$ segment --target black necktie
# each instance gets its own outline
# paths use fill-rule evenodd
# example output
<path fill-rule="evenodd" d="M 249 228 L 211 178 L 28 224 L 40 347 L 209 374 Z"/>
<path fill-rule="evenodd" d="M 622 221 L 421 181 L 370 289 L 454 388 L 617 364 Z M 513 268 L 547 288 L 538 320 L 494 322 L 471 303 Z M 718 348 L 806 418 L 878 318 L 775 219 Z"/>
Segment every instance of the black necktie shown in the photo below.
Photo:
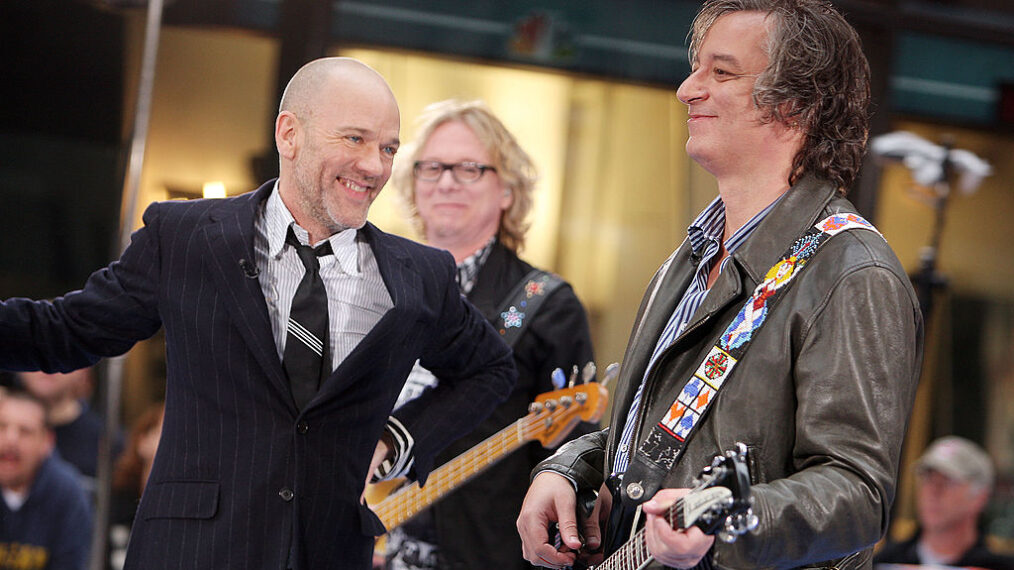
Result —
<path fill-rule="evenodd" d="M 306 271 L 294 294 L 287 326 L 287 337 L 283 359 L 283 363 L 297 407 L 301 410 L 307 405 L 316 393 L 321 383 L 330 373 L 328 330 L 328 306 L 326 290 L 319 273 L 318 257 L 333 253 L 329 241 L 316 248 L 300 244 L 290 226 L 285 242 L 294 247 Z"/>

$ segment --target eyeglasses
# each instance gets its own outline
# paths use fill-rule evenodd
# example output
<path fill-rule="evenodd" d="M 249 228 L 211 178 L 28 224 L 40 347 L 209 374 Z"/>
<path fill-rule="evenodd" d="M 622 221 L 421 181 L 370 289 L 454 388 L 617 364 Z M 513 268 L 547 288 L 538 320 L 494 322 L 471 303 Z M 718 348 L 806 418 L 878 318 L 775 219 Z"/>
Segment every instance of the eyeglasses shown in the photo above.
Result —
<path fill-rule="evenodd" d="M 415 161 L 413 171 L 417 179 L 430 182 L 438 181 L 445 170 L 450 170 L 454 179 L 459 183 L 465 184 L 477 182 L 487 171 L 497 172 L 495 167 L 473 162 L 464 162 L 449 164 L 436 161 Z"/>

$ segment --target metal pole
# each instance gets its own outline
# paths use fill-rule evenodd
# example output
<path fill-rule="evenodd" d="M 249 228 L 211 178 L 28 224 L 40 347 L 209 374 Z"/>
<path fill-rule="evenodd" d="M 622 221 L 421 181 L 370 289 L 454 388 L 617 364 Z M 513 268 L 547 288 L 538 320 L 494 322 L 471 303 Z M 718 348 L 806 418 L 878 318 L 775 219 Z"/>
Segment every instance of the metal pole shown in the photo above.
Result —
<path fill-rule="evenodd" d="M 163 9 L 163 0 L 149 0 L 148 5 L 143 50 L 131 142 L 121 204 L 120 228 L 116 254 L 117 256 L 128 246 L 136 213 L 141 175 L 148 132 L 157 53 Z M 105 570 L 111 497 L 112 467 L 112 448 L 120 423 L 120 405 L 123 380 L 124 355 L 110 359 L 106 362 L 103 386 L 104 392 L 104 428 L 99 444 L 96 489 L 96 515 L 91 547 L 90 570 Z"/>

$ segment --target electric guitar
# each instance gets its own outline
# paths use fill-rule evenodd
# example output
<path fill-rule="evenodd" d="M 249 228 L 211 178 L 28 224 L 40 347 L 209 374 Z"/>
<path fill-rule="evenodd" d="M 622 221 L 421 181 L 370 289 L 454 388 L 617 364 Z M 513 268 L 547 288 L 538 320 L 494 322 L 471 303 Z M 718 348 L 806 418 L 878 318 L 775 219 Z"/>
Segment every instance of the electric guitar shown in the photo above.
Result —
<path fill-rule="evenodd" d="M 588 422 L 598 421 L 605 411 L 608 400 L 608 393 L 605 386 L 618 371 L 618 365 L 612 365 L 606 370 L 602 384 L 588 381 L 594 374 L 594 364 L 586 366 L 586 384 L 573 385 L 576 375 L 572 375 L 570 386 L 540 395 L 530 405 L 528 414 L 447 463 L 431 472 L 424 487 L 415 482 L 400 488 L 371 508 L 389 531 L 401 525 L 438 500 L 528 442 L 538 440 L 544 447 L 552 447 L 560 443 L 581 420 Z"/>
<path fill-rule="evenodd" d="M 752 499 L 750 493 L 750 478 L 747 460 L 747 447 L 739 442 L 735 451 L 730 450 L 714 459 L 713 463 L 703 469 L 693 490 L 676 501 L 667 511 L 665 518 L 674 529 L 685 529 L 695 525 L 707 534 L 716 534 L 720 540 L 729 543 L 734 542 L 738 536 L 756 529 L 759 520 L 752 510 Z M 643 528 L 599 565 L 594 566 L 594 570 L 640 570 L 655 558 L 648 552 L 645 533 Z"/>

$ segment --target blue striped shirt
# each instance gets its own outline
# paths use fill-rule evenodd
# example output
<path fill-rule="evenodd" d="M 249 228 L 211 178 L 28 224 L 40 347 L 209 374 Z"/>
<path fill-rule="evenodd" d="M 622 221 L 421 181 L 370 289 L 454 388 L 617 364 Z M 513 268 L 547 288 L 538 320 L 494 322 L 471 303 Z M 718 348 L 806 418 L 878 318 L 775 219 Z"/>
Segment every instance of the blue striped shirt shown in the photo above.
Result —
<path fill-rule="evenodd" d="M 700 254 L 701 260 L 687 289 L 677 305 L 657 342 L 641 383 L 633 399 L 625 421 L 613 468 L 613 475 L 623 474 L 629 465 L 630 451 L 642 394 L 648 375 L 659 356 L 682 332 L 708 293 L 707 281 L 709 273 L 719 252 L 725 225 L 725 207 L 720 198 L 716 199 L 703 210 L 688 228 L 687 239 L 692 250 Z M 724 245 L 728 255 L 722 260 L 719 272 L 723 271 L 731 256 L 749 237 L 779 200 L 775 200 L 733 233 Z"/>

